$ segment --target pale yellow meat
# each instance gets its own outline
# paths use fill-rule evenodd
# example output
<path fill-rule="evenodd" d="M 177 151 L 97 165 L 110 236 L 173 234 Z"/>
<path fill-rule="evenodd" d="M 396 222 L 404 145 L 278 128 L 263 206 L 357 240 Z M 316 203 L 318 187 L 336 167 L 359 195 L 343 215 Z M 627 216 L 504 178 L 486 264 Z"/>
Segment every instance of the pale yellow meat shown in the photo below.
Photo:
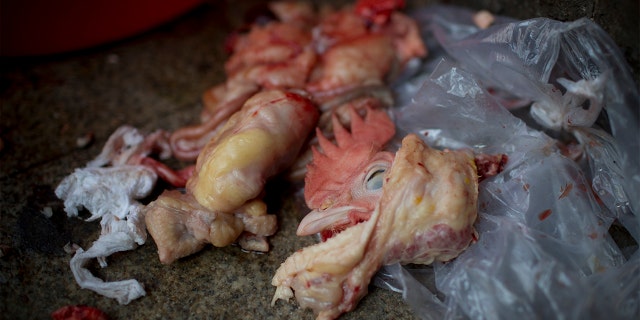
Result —
<path fill-rule="evenodd" d="M 213 211 L 230 212 L 259 195 L 262 191 L 266 180 L 290 165 L 299 151 L 307 136 L 317 121 L 318 113 L 308 100 L 294 94 L 278 90 L 260 92 L 248 100 L 240 111 L 232 116 L 219 135 L 211 140 L 199 155 L 194 174 L 187 184 L 188 189 L 199 203 Z"/>

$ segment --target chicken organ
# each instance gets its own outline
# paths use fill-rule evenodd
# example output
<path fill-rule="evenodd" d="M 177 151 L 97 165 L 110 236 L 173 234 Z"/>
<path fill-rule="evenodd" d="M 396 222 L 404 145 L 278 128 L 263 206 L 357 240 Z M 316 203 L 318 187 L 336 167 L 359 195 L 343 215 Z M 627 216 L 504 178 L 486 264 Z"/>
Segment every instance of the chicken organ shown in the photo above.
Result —
<path fill-rule="evenodd" d="M 383 174 L 380 197 L 369 219 L 346 229 L 324 242 L 299 250 L 287 259 L 276 272 L 271 283 L 277 287 L 272 303 L 279 299 L 287 300 L 295 296 L 301 306 L 313 309 L 319 319 L 332 319 L 354 308 L 359 300 L 365 295 L 371 278 L 382 265 L 396 262 L 429 264 L 435 260 L 447 261 L 455 257 L 471 243 L 474 237 L 473 223 L 477 215 L 478 175 L 473 154 L 469 150 L 452 151 L 440 151 L 429 148 L 417 135 L 410 134 L 403 139 L 402 145 Z"/>
<path fill-rule="evenodd" d="M 308 99 L 300 95 L 280 90 L 269 90 L 260 92 L 247 100 L 242 109 L 228 120 L 217 136 L 211 139 L 198 158 L 195 171 L 187 183 L 186 195 L 176 191 L 165 192 L 155 201 L 147 206 L 146 221 L 150 233 L 156 242 L 161 263 L 169 263 L 196 252 L 209 243 L 219 247 L 229 245 L 240 238 L 240 243 L 246 250 L 267 251 L 266 237 L 275 233 L 277 224 L 276 217 L 266 213 L 266 205 L 258 199 L 267 180 L 290 165 L 317 121 L 318 112 Z"/>

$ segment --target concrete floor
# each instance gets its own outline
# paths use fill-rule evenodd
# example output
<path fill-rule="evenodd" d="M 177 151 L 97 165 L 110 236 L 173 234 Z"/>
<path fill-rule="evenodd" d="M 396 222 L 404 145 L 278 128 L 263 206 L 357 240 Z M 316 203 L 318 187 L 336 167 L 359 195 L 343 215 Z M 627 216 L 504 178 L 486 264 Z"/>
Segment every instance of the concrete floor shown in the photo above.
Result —
<path fill-rule="evenodd" d="M 296 305 L 280 302 L 274 307 L 269 306 L 274 289 L 269 283 L 277 267 L 292 252 L 314 241 L 295 238 L 295 231 L 300 213 L 293 200 L 294 188 L 281 182 L 270 185 L 272 208 L 276 208 L 280 221 L 280 231 L 270 240 L 273 250 L 267 254 L 244 253 L 238 247 L 208 248 L 197 254 L 168 266 L 159 263 L 152 239 L 135 251 L 116 254 L 108 258 L 109 266 L 103 270 L 95 262 L 89 267 L 97 276 L 108 281 L 136 278 L 145 286 L 148 295 L 125 306 L 77 286 L 69 268 L 70 255 L 62 249 L 70 241 L 87 249 L 99 235 L 99 223 L 67 218 L 53 190 L 64 177 L 96 156 L 111 133 L 119 126 L 129 124 L 147 132 L 160 128 L 170 131 L 197 121 L 201 109 L 200 96 L 205 89 L 224 80 L 222 64 L 226 57 L 221 45 L 229 32 L 239 24 L 239 14 L 223 2 L 210 2 L 175 21 L 136 37 L 83 51 L 38 58 L 3 58 L 0 91 L 1 102 L 0 205 L 0 319 L 45 319 L 57 308 L 71 304 L 87 304 L 103 310 L 114 319 L 206 319 L 312 319 L 311 311 L 298 309 Z M 343 319 L 410 319 L 414 316 L 399 294 L 373 287 L 355 311 L 345 315 Z M 93 137 L 92 144 L 78 148 L 77 139 L 88 135 Z M 47 207 L 52 208 L 53 216 L 47 219 L 41 212 Z M 499 6 L 500 1 L 492 1 L 486 6 Z M 638 48 L 628 44 L 631 54 Z"/>

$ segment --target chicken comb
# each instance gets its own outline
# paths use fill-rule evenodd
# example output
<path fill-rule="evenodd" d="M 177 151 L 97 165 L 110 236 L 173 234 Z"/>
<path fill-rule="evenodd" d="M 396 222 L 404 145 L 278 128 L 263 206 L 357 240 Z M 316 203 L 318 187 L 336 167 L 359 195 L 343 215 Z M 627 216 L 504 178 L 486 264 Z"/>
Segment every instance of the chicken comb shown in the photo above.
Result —
<path fill-rule="evenodd" d="M 349 179 L 370 161 L 371 157 L 381 150 L 384 145 L 395 135 L 395 125 L 387 113 L 383 110 L 367 107 L 364 120 L 354 108 L 350 108 L 350 131 L 343 126 L 335 115 L 332 115 L 332 124 L 336 143 L 331 142 L 317 127 L 316 132 L 320 148 L 312 147 L 313 159 L 307 166 L 307 173 L 305 179 L 305 199 L 309 207 L 313 209 L 330 205 L 333 199 L 337 198 L 352 183 Z"/>

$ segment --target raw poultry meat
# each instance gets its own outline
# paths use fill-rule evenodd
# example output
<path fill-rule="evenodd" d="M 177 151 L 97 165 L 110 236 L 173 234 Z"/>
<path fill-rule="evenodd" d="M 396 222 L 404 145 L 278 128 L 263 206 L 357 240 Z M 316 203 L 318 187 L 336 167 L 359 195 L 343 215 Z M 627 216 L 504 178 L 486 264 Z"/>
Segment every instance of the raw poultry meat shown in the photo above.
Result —
<path fill-rule="evenodd" d="M 308 91 L 322 112 L 329 113 L 335 108 L 360 96 L 373 96 L 381 100 L 383 108 L 392 105 L 391 95 L 386 85 L 411 59 L 424 57 L 427 51 L 421 39 L 415 22 L 404 14 L 394 11 L 403 5 L 403 1 L 388 1 L 382 6 L 377 1 L 359 1 L 357 10 L 350 6 L 338 10 L 323 8 L 320 13 L 315 12 L 308 2 L 274 2 L 269 5 L 277 20 L 253 24 L 247 33 L 234 33 L 227 42 L 228 50 L 233 53 L 225 64 L 226 81 L 205 91 L 203 98 L 204 107 L 201 117 L 202 123 L 182 128 L 172 133 L 170 139 L 172 151 L 175 157 L 182 160 L 193 160 L 198 156 L 204 146 L 217 132 L 228 118 L 240 109 L 244 101 L 261 89 L 298 89 Z M 305 161 L 296 167 L 305 168 Z"/>
<path fill-rule="evenodd" d="M 76 319 L 91 320 L 109 320 L 108 316 L 102 311 L 96 308 L 88 306 L 82 305 L 70 305 L 58 309 L 51 314 L 51 318 L 54 320 L 72 320 Z"/>
<path fill-rule="evenodd" d="M 298 235 L 308 235 L 323 231 L 323 239 L 329 238 L 332 232 L 341 230 L 345 227 L 367 219 L 379 197 L 381 192 L 382 175 L 393 158 L 393 153 L 381 151 L 382 147 L 395 135 L 395 126 L 387 114 L 381 110 L 368 110 L 366 117 L 363 119 L 351 108 L 351 132 L 347 131 L 338 120 L 336 116 L 332 117 L 337 145 L 332 144 L 318 129 L 317 136 L 322 152 L 313 147 L 313 162 L 309 164 L 305 182 L 304 194 L 306 203 L 310 208 L 317 209 L 311 212 L 300 225 L 297 231 Z M 318 225 L 319 220 L 314 221 L 318 216 L 322 217 L 323 224 Z M 334 172 L 343 172 L 338 176 Z M 337 219 L 332 222 L 331 217 Z"/>
<path fill-rule="evenodd" d="M 194 175 L 188 182 L 187 186 L 199 203 L 213 211 L 224 211 L 228 212 L 237 208 L 260 194 L 267 179 L 286 168 L 293 162 L 306 138 L 317 122 L 318 112 L 309 100 L 297 94 L 276 90 L 260 92 L 247 101 L 242 110 L 231 117 L 219 135 L 213 138 L 199 155 Z"/>
<path fill-rule="evenodd" d="M 306 87 L 323 111 L 327 111 L 326 102 L 336 98 L 344 101 L 344 96 L 350 97 L 349 91 L 366 92 L 372 90 L 388 90 L 385 86 L 388 79 L 392 78 L 409 60 L 426 56 L 427 51 L 419 35 L 417 26 L 413 20 L 395 10 L 403 6 L 403 1 L 383 1 L 389 6 L 384 10 L 378 10 L 379 1 L 359 1 L 355 8 L 349 7 L 324 14 L 314 31 L 313 43 L 319 56 L 319 60 Z M 376 12 L 376 19 L 371 20 L 372 12 Z"/>
<path fill-rule="evenodd" d="M 192 173 L 193 167 L 189 166 L 181 170 L 175 170 L 152 157 L 157 155 L 162 161 L 171 157 L 172 153 L 169 143 L 169 133 L 163 130 L 157 130 L 151 134 L 145 135 L 137 129 L 127 125 L 123 125 L 113 132 L 104 146 L 100 154 L 94 159 L 87 164 L 87 167 L 99 168 L 109 165 L 113 166 L 132 165 L 141 165 L 149 168 L 155 172 L 159 177 L 176 187 L 183 187 L 187 179 Z"/>
<path fill-rule="evenodd" d="M 415 22 L 396 10 L 403 6 L 403 1 L 359 1 L 354 7 L 348 6 L 339 10 L 328 9 L 321 12 L 317 26 L 313 30 L 313 45 L 319 57 L 305 87 L 321 112 L 321 119 L 318 125 L 327 138 L 332 139 L 333 134 L 331 117 L 335 112 L 343 125 L 348 125 L 350 121 L 351 108 L 357 109 L 360 115 L 364 115 L 367 108 L 377 109 L 388 108 L 394 104 L 392 95 L 388 86 L 412 59 L 424 58 L 427 52 Z M 288 178 L 293 181 L 302 180 L 308 164 L 312 156 L 311 146 L 317 145 L 317 139 L 312 139 L 306 149 L 291 168 Z"/>
<path fill-rule="evenodd" d="M 315 16 L 310 4 L 302 2 L 287 4 L 277 2 L 269 5 L 279 20 L 252 25 L 249 31 L 243 34 L 234 33 L 227 42 L 227 49 L 232 53 L 225 65 L 226 81 L 205 91 L 203 98 L 204 107 L 201 117 L 203 123 L 182 128 L 173 132 L 170 139 L 173 152 L 176 157 L 183 160 L 194 160 L 206 144 L 233 114 L 237 112 L 248 98 L 262 89 L 285 89 L 304 88 L 308 75 L 316 61 L 316 55 L 311 45 L 311 29 Z"/>
<path fill-rule="evenodd" d="M 378 197 L 369 198 L 375 206 L 369 219 L 348 228 L 323 242 L 296 252 L 281 265 L 271 283 L 277 287 L 272 303 L 279 299 L 287 300 L 295 296 L 300 306 L 313 309 L 319 319 L 332 319 L 353 309 L 366 292 L 371 278 L 382 265 L 396 263 L 414 263 L 429 264 L 435 260 L 446 261 L 454 258 L 464 250 L 474 239 L 473 223 L 477 215 L 478 175 L 473 154 L 470 150 L 440 151 L 429 148 L 417 135 L 411 134 L 403 138 L 402 145 L 391 162 L 380 163 L 382 176 L 380 181 Z M 355 208 L 348 203 L 337 203 L 341 208 L 322 206 L 313 212 L 315 229 L 324 227 L 332 229 L 335 222 L 335 209 L 345 213 Z M 368 182 L 357 178 L 354 184 Z M 329 213 L 324 222 L 323 211 Z M 300 227 L 305 229 L 305 220 Z M 347 176 L 353 172 L 343 172 Z"/>
<path fill-rule="evenodd" d="M 259 198 L 267 179 L 287 168 L 295 158 L 305 140 L 317 121 L 318 111 L 307 98 L 294 93 L 278 90 L 261 91 L 248 100 L 240 111 L 231 117 L 216 137 L 210 141 L 199 156 L 194 173 L 187 183 L 186 195 L 176 191 L 164 192 L 158 199 L 147 206 L 146 221 L 150 233 L 156 242 L 161 262 L 168 263 L 198 251 L 208 242 L 220 247 L 233 243 L 245 232 L 239 243 L 247 250 L 268 251 L 266 237 L 276 232 L 276 217 L 266 213 L 266 207 Z"/>
<path fill-rule="evenodd" d="M 230 232 L 224 233 L 223 239 L 198 233 L 202 225 L 211 228 L 211 219 L 191 218 L 189 210 L 200 213 L 207 211 L 213 216 L 235 214 L 246 203 L 260 196 L 267 178 L 288 168 L 297 159 L 296 167 L 304 167 L 310 156 L 297 157 L 309 131 L 318 121 L 317 106 L 324 115 L 324 121 L 318 124 L 326 131 L 339 124 L 347 124 L 363 114 L 374 120 L 381 117 L 369 115 L 373 110 L 391 105 L 390 95 L 381 95 L 371 88 L 383 88 L 391 70 L 405 64 L 409 59 L 423 56 L 427 53 L 411 19 L 393 11 L 400 3 L 388 3 L 389 7 L 374 7 L 375 2 L 362 1 L 358 10 L 371 6 L 374 10 L 362 15 L 350 7 L 335 11 L 327 9 L 317 16 L 309 4 L 275 3 L 270 6 L 279 20 L 253 24 L 247 33 L 234 35 L 227 44 L 232 54 L 225 66 L 228 81 L 207 91 L 204 95 L 203 124 L 178 130 L 171 135 L 170 141 L 175 157 L 182 159 L 198 156 L 195 171 L 187 183 L 187 196 L 167 192 L 149 207 L 147 218 L 150 232 L 158 244 L 161 260 L 166 263 L 199 250 L 207 241 L 216 245 L 226 245 L 238 238 L 245 249 L 264 251 L 268 249 L 265 236 L 272 234 L 241 233 L 245 229 L 233 219 L 227 219 Z M 288 89 L 302 94 L 285 93 L 287 99 L 305 101 L 305 107 L 294 112 L 277 114 L 271 119 L 262 121 L 252 118 L 259 110 L 271 110 L 265 100 L 280 101 L 274 96 Z M 394 134 L 393 125 L 388 119 L 377 137 L 377 144 L 383 145 Z M 319 97 L 332 98 L 323 106 L 317 105 Z M 338 114 L 330 124 L 326 120 L 330 114 Z M 315 105 L 301 96 L 309 96 Z M 372 11 L 378 17 L 372 22 Z M 299 177 L 306 170 L 298 170 Z M 263 117 L 271 117 L 267 111 Z M 166 212 L 180 212 L 173 215 Z"/>
<path fill-rule="evenodd" d="M 416 135 L 407 136 L 397 154 L 385 151 L 384 146 L 393 134 L 393 124 L 381 110 L 394 104 L 387 84 L 412 58 L 425 56 L 426 50 L 411 19 L 394 11 L 403 1 L 360 1 L 355 7 L 337 11 L 327 10 L 317 15 L 308 5 L 281 2 L 271 5 L 279 20 L 255 24 L 246 34 L 237 34 L 227 43 L 233 54 L 225 66 L 228 81 L 206 91 L 203 96 L 202 124 L 177 130 L 169 139 L 172 148 L 167 148 L 167 133 L 159 131 L 139 140 L 134 129 L 118 130 L 105 147 L 105 152 L 89 166 L 113 165 L 118 170 L 133 164 L 147 166 L 136 169 L 180 187 L 191 179 L 186 191 L 167 191 L 143 210 L 131 197 L 126 200 L 136 204 L 123 211 L 126 219 L 117 219 L 112 215 L 103 215 L 103 234 L 88 251 L 78 250 L 71 262 L 73 273 L 80 285 L 125 303 L 146 293 L 137 282 L 104 283 L 91 275 L 85 267 L 87 260 L 96 258 L 103 264 L 104 256 L 120 250 L 129 250 L 144 242 L 145 229 L 138 221 L 146 212 L 146 223 L 158 247 L 161 262 L 168 263 L 197 251 L 206 245 L 224 246 L 237 241 L 243 249 L 268 251 L 266 238 L 276 231 L 276 217 L 267 213 L 266 205 L 261 199 L 265 179 L 286 169 L 299 149 L 289 155 L 272 142 L 288 135 L 268 130 L 290 122 L 286 116 L 264 126 L 243 122 L 252 116 L 241 107 L 267 90 L 283 89 L 302 100 L 309 99 L 320 111 L 315 138 L 310 143 L 314 161 L 309 167 L 304 197 L 312 210 L 299 225 L 298 235 L 321 234 L 323 242 L 295 253 L 277 271 L 272 283 L 277 287 L 274 300 L 296 298 L 301 306 L 313 309 L 320 318 L 334 318 L 353 309 L 366 292 L 371 278 L 380 266 L 395 263 L 428 263 L 451 260 L 477 238 L 472 225 L 476 215 L 478 182 L 501 171 L 507 159 L 504 155 L 474 155 L 468 151 L 437 151 L 429 148 Z M 591 126 L 601 112 L 602 96 L 585 94 L 601 91 L 610 73 L 592 80 L 571 81 L 561 78 L 556 81 L 567 90 L 567 95 L 556 95 L 564 106 L 581 106 L 562 115 L 545 109 L 546 104 L 534 103 L 532 116 L 545 125 L 555 129 L 578 125 Z M 164 159 L 172 155 L 181 160 L 198 160 L 199 167 L 176 172 L 151 157 L 152 152 Z M 265 165 L 271 154 L 247 146 L 261 145 L 283 160 L 282 166 Z M 580 189 L 569 184 L 562 187 L 559 200 Z M 547 209 L 537 215 L 539 221 L 552 219 L 557 213 Z M 286 143 L 304 144 L 307 135 L 300 133 Z M 93 217 L 111 209 L 105 205 L 91 210 Z M 357 135 L 372 128 L 367 139 L 352 138 Z M 328 175 L 327 171 L 346 172 L 346 176 Z M 311 158 L 298 157 L 304 164 Z M 529 183 L 522 186 L 528 192 Z"/>
<path fill-rule="evenodd" d="M 471 243 L 475 236 L 473 225 L 477 215 L 478 184 L 480 179 L 495 175 L 502 170 L 507 160 L 505 155 L 474 155 L 470 150 L 440 151 L 432 149 L 415 135 L 411 134 L 403 139 L 402 145 L 396 154 L 384 150 L 385 145 L 395 133 L 395 127 L 388 115 L 382 110 L 368 110 L 366 118 L 362 119 L 352 110 L 350 133 L 333 117 L 336 142 L 335 146 L 318 130 L 317 134 L 322 152 L 315 148 L 305 180 L 305 201 L 312 210 L 301 222 L 297 232 L 299 236 L 320 233 L 323 242 L 296 252 L 283 263 L 271 282 L 277 288 L 273 301 L 295 297 L 301 306 L 313 309 L 320 319 L 331 319 L 354 308 L 359 300 L 366 294 L 370 279 L 382 265 L 398 263 L 431 264 L 434 260 L 447 261 L 456 257 Z"/>

